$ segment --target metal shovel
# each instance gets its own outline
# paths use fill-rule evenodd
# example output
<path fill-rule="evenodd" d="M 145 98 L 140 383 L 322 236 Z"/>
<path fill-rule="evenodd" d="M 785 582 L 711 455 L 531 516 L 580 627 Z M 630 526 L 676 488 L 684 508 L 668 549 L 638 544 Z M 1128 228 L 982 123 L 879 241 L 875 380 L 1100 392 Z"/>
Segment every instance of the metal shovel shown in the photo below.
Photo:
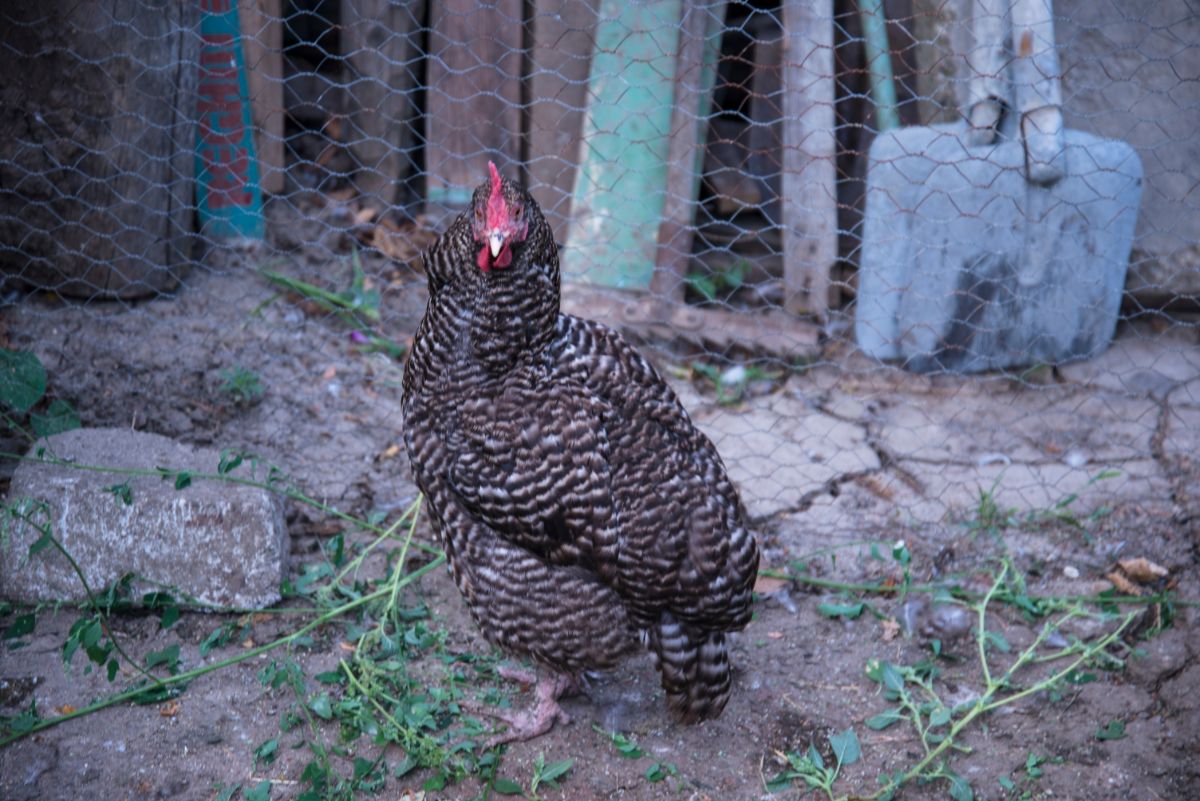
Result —
<path fill-rule="evenodd" d="M 870 148 L 866 211 L 856 314 L 856 337 L 862 351 L 879 359 L 899 359 L 912 370 L 968 372 L 1087 358 L 1105 350 L 1114 334 L 1141 194 L 1142 163 L 1130 145 L 1063 127 L 1059 65 L 1055 48 L 1050 0 L 976 0 L 974 23 L 977 45 L 964 122 L 895 130 L 879 135 Z"/>

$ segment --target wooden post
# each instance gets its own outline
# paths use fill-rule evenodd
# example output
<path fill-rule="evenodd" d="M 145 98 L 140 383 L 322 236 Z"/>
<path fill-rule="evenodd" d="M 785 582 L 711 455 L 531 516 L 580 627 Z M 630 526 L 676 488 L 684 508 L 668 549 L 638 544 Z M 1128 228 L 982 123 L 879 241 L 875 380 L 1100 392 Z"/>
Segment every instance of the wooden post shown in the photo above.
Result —
<path fill-rule="evenodd" d="M 784 106 L 783 159 L 783 196 L 785 309 L 794 313 L 807 312 L 825 320 L 836 289 L 829 280 L 837 257 L 837 213 L 835 171 L 833 40 L 832 0 L 785 0 L 783 7 L 784 38 L 783 69 Z"/>
<path fill-rule="evenodd" d="M 423 0 L 342 0 L 341 48 L 347 64 L 348 99 L 346 139 L 358 169 L 354 177 L 355 186 L 366 200 L 385 206 L 393 205 L 397 199 L 398 181 L 403 178 L 416 145 L 416 106 L 414 101 L 418 53 L 414 35 L 420 24 Z M 432 82 L 428 90 L 432 99 L 440 87 Z"/>
<path fill-rule="evenodd" d="M 536 0 L 533 22 L 533 47 L 529 74 L 524 79 L 529 82 L 529 152 L 525 166 L 529 189 L 554 231 L 555 242 L 567 242 L 567 224 L 571 211 L 571 193 L 579 163 L 579 150 L 583 135 L 583 115 L 587 102 L 587 80 L 596 34 L 596 7 L 599 0 Z"/>
<path fill-rule="evenodd" d="M 700 174 L 702 169 L 704 136 L 709 112 L 725 4 L 702 4 L 689 0 L 684 7 L 675 77 L 675 90 L 670 122 L 665 199 L 658 234 L 655 269 L 650 288 L 652 293 L 664 300 L 682 301 L 693 244 L 695 211 L 698 204 Z"/>
<path fill-rule="evenodd" d="M 284 190 L 286 174 L 285 151 L 285 119 L 284 98 L 282 0 L 241 0 L 238 5 L 256 153 L 259 163 L 259 184 L 264 193 L 278 194 Z"/>
<path fill-rule="evenodd" d="M 141 0 L 81 3 L 70 0 L 46 0 L 6 5 L 9 23 L 0 29 L 0 166 L 0 271 L 22 283 L 82 298 L 137 298 L 175 289 L 190 258 L 195 207 L 194 186 L 200 7 L 196 1 L 169 3 L 150 14 Z"/>
<path fill-rule="evenodd" d="M 427 201 L 450 206 L 466 205 L 475 186 L 487 178 L 486 162 L 492 159 L 503 173 L 515 178 L 520 158 L 521 117 L 520 90 L 522 66 L 523 0 L 499 0 L 483 5 L 471 0 L 440 0 L 431 4 L 428 68 L 426 147 Z"/>

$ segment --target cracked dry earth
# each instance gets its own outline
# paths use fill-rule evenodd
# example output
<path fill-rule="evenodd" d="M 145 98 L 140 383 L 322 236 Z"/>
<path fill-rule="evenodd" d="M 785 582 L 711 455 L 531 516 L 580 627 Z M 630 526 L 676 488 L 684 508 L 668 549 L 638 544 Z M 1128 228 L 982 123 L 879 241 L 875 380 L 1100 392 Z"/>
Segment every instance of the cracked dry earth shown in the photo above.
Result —
<path fill-rule="evenodd" d="M 1009 554 L 1033 595 L 1092 595 L 1111 586 L 1105 576 L 1119 558 L 1144 558 L 1166 569 L 1178 598 L 1200 599 L 1197 541 L 1200 426 L 1200 345 L 1195 324 L 1124 324 L 1112 349 L 1098 358 L 1027 378 L 915 376 L 869 362 L 836 340 L 817 363 L 732 406 L 719 406 L 702 385 L 671 379 L 686 406 L 720 449 L 755 521 L 768 567 L 786 570 L 802 562 L 808 576 L 830 582 L 900 581 L 890 543 L 906 541 L 914 582 L 943 582 L 983 591 L 1001 553 Z M 211 254 L 219 269 L 193 272 L 178 295 L 132 305 L 64 304 L 31 297 L 5 310 L 7 347 L 35 350 L 49 370 L 53 391 L 79 408 L 85 425 L 125 425 L 207 445 L 248 448 L 286 469 L 310 495 L 355 515 L 403 509 L 415 496 L 400 446 L 399 366 L 381 355 L 362 353 L 338 321 L 272 289 L 255 271 L 261 253 Z M 871 730 L 864 722 L 890 706 L 864 671 L 870 659 L 912 666 L 943 647 L 935 686 L 949 703 L 971 701 L 982 684 L 971 624 L 918 593 L 868 597 L 873 611 L 848 620 L 820 615 L 819 604 L 841 600 L 836 589 L 805 582 L 765 582 L 754 622 L 737 643 L 735 694 L 721 719 L 690 728 L 669 721 L 648 658 L 634 659 L 564 704 L 574 722 L 505 752 L 500 774 L 527 783 L 535 758 L 575 761 L 558 788 L 538 788 L 543 799 L 755 799 L 768 796 L 763 780 L 780 772 L 779 755 L 816 746 L 829 759 L 828 735 L 854 728 L 863 758 L 841 771 L 837 794 L 871 795 L 878 777 L 916 764 L 923 746 L 910 726 Z M 1200 647 L 1195 606 L 1179 604 L 1170 628 L 1112 651 L 1125 663 L 1089 668 L 1090 680 L 1031 696 L 991 713 L 965 730 L 947 766 L 971 784 L 975 799 L 1200 799 Z M 213 799 L 218 785 L 273 780 L 271 799 L 295 798 L 307 752 L 278 725 L 292 698 L 259 682 L 260 659 L 207 675 L 193 683 L 173 707 L 120 706 L 26 737 L 0 751 L 0 799 Z M 59 652 L 75 613 L 45 610 L 25 648 L 0 652 L 0 714 L 11 715 L 35 700 L 42 713 L 85 703 L 110 690 L 103 677 L 64 670 Z M 222 619 L 190 612 L 164 632 L 153 617 L 117 618 L 114 631 L 135 656 L 178 642 L 186 667 L 238 652 L 237 643 L 201 658 L 197 646 Z M 386 334 L 402 341 L 413 332 L 425 299 L 420 275 L 370 255 L 363 262 L 382 293 Z M 444 570 L 424 578 L 413 594 L 429 606 L 451 652 L 488 652 Z M 325 286 L 346 286 L 349 260 L 289 245 L 278 225 L 273 241 L 290 273 Z M 317 543 L 338 529 L 328 517 L 296 505 L 289 514 L 294 566 L 317 559 Z M 1040 624 L 1001 604 L 989 620 L 1013 652 L 991 651 L 999 665 L 1033 640 Z M 389 779 L 379 798 L 472 798 L 481 792 L 473 778 L 437 791 L 421 791 L 426 774 Z M 299 657 L 308 677 L 333 668 L 344 655 L 339 628 L 327 627 Z M 267 391 L 256 403 L 237 403 L 220 391 L 222 369 L 239 364 L 255 369 Z M 635 736 L 645 756 L 626 760 L 592 724 Z M 906 785 L 902 799 L 948 799 L 948 784 Z M 287 630 L 279 619 L 255 621 L 251 638 L 259 643 Z M 279 757 L 269 766 L 255 765 L 254 748 L 279 736 Z M 1012 526 L 980 528 L 981 496 Z M 678 775 L 655 783 L 644 775 L 654 763 L 671 763 Z M 1113 625 L 1085 620 L 1067 634 L 1095 637 Z M 665 369 L 687 360 L 658 349 L 654 357 Z M 1123 738 L 1097 738 L 1113 720 L 1124 724 Z M 1047 519 L 1056 505 L 1086 527 Z M 505 687 L 517 705 L 530 701 L 528 688 Z M 333 231 L 328 248 L 346 254 L 348 244 Z M 794 785 L 776 797 L 799 797 L 803 787 Z M 1041 665 L 1015 681 L 1046 675 Z M 353 746 L 375 758 L 365 739 Z"/>

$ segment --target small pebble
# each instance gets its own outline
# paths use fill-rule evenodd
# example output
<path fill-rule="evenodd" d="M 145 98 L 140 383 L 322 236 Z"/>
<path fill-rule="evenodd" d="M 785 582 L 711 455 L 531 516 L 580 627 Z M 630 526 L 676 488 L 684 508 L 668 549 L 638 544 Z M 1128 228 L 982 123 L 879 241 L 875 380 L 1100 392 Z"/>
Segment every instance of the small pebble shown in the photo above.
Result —
<path fill-rule="evenodd" d="M 1078 450 L 1069 450 L 1064 457 L 1064 463 L 1073 469 L 1077 469 L 1087 464 L 1088 460 L 1086 455 L 1082 452 Z"/>
<path fill-rule="evenodd" d="M 1071 579 L 1078 579 L 1080 575 L 1079 570 L 1073 566 L 1068 565 L 1063 568 L 1063 573 L 1066 578 Z"/>
<path fill-rule="evenodd" d="M 930 622 L 932 629 L 948 639 L 952 639 L 968 632 L 972 628 L 973 622 L 972 618 L 963 607 L 953 604 L 936 604 L 933 609 Z"/>
<path fill-rule="evenodd" d="M 1056 629 L 1048 634 L 1045 641 L 1048 646 L 1055 648 L 1065 648 L 1071 643 Z"/>
<path fill-rule="evenodd" d="M 741 365 L 735 365 L 721 374 L 721 383 L 727 386 L 738 386 L 745 382 L 747 378 L 747 371 L 745 367 Z"/>

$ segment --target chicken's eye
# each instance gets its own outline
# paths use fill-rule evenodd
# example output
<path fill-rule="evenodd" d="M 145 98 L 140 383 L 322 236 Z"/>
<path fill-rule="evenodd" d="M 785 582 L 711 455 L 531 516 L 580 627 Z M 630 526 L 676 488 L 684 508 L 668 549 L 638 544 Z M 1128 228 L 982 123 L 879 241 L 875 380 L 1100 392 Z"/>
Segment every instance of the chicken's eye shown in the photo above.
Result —
<path fill-rule="evenodd" d="M 513 214 L 514 220 L 518 220 L 518 221 L 522 218 L 523 214 L 523 206 L 516 206 Z"/>

